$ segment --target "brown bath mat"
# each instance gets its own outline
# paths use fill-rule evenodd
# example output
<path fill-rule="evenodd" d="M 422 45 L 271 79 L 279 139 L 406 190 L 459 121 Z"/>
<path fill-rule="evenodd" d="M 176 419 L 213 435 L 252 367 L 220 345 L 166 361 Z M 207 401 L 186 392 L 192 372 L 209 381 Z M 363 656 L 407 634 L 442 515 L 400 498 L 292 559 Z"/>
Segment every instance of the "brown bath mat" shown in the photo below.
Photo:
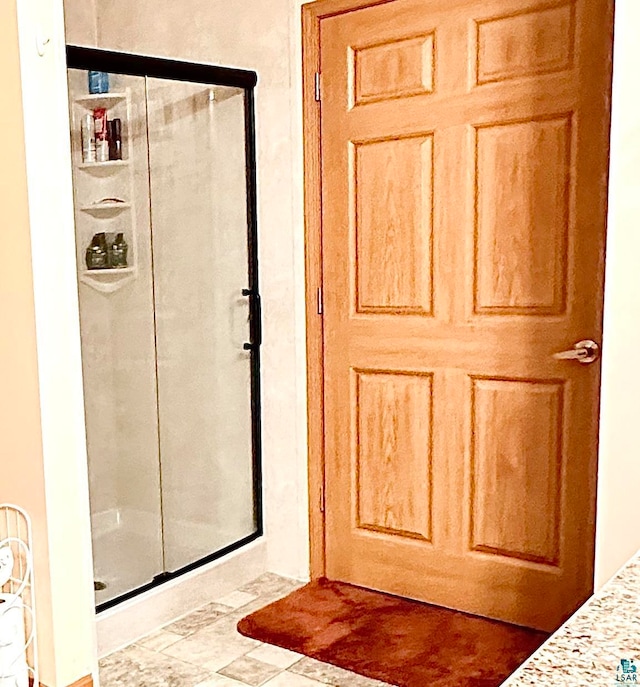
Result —
<path fill-rule="evenodd" d="M 315 581 L 242 619 L 237 628 L 243 635 L 288 649 L 366 676 L 404 687 L 497 687 L 544 642 L 548 635 L 535 631 L 328 580 Z"/>

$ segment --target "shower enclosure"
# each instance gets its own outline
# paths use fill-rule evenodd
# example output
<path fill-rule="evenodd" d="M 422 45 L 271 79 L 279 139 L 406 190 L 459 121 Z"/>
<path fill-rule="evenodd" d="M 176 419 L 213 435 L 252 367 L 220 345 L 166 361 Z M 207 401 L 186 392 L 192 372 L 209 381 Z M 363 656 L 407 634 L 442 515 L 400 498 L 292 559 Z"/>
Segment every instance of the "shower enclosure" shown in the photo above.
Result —
<path fill-rule="evenodd" d="M 256 252 L 253 93 L 257 76 L 252 72 L 68 46 L 67 51 L 82 352 L 96 594 L 99 610 L 243 545 L 261 535 L 259 389 L 260 306 Z"/>

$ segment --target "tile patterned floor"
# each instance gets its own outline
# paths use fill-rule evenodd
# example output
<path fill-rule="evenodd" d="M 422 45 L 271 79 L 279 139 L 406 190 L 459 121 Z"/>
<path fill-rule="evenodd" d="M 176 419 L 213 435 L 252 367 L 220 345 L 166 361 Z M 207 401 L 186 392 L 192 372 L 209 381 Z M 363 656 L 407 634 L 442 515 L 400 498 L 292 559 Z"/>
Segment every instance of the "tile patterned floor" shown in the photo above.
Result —
<path fill-rule="evenodd" d="M 100 661 L 100 687 L 328 687 L 389 687 L 385 684 L 295 653 L 242 636 L 236 630 L 237 622 L 246 615 L 288 594 L 302 584 L 268 573 L 254 581 L 145 637 L 128 647 L 110 655 Z"/>

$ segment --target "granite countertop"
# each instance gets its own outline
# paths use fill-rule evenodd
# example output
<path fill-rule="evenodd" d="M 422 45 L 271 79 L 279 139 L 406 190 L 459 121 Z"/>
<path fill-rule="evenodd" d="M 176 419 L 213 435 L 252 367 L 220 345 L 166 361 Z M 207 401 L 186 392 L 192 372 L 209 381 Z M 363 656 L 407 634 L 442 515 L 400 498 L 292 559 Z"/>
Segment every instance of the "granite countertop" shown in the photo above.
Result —
<path fill-rule="evenodd" d="M 503 687 L 547 686 L 576 687 L 611 685 L 623 683 L 640 685 L 640 551 L 621 571 L 592 597 L 525 663 L 504 683 Z M 622 659 L 633 660 L 633 664 L 626 664 L 627 673 L 623 672 L 621 664 Z"/>

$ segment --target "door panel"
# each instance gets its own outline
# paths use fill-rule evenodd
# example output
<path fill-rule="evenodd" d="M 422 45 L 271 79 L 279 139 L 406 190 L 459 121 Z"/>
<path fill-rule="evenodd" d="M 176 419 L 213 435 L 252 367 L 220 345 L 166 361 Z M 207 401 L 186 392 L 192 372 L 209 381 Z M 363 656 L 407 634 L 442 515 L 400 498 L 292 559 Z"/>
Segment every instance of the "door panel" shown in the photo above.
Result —
<path fill-rule="evenodd" d="M 387 311 L 430 315 L 432 310 L 431 257 L 431 244 L 432 206 L 431 196 L 432 152 L 432 135 L 354 144 L 355 169 L 354 182 L 356 216 L 354 224 L 357 256 L 356 271 L 357 312 L 361 314 Z"/>
<path fill-rule="evenodd" d="M 427 542 L 431 541 L 431 412 L 432 378 L 430 374 L 394 374 L 372 371 L 363 372 L 355 371 L 357 424 L 355 480 L 356 492 L 353 499 L 356 505 L 356 521 L 358 529 L 404 537 L 416 538 Z"/>
<path fill-rule="evenodd" d="M 592 591 L 599 367 L 552 357 L 584 337 L 600 340 L 607 169 L 611 2 L 603 0 L 552 3 L 535 0 L 399 0 L 321 19 L 323 248 L 327 576 L 332 578 L 543 629 L 555 629 Z"/>
<path fill-rule="evenodd" d="M 563 384 L 556 381 L 493 379 L 473 379 L 472 411 L 471 496 L 471 550 L 553 565 L 558 563 L 560 511 L 559 492 L 562 462 L 561 442 L 562 432 Z"/>
<path fill-rule="evenodd" d="M 477 77 L 476 84 L 480 84 L 566 70 L 572 66 L 575 30 L 575 12 L 574 3 L 570 0 L 554 7 L 530 7 L 523 12 L 513 15 L 503 14 L 475 22 L 477 34 Z"/>
<path fill-rule="evenodd" d="M 564 115 L 556 118 L 487 126 L 475 130 L 476 163 L 475 270 L 476 276 L 474 313 L 481 314 L 558 315 L 564 313 L 566 301 L 566 238 L 568 226 L 571 149 L 571 116 Z M 547 160 L 549 165 L 541 166 L 539 160 Z"/>
<path fill-rule="evenodd" d="M 354 48 L 352 57 L 355 81 L 354 106 L 387 99 L 433 92 L 434 52 L 434 37 L 432 33 L 413 38 Z"/>

